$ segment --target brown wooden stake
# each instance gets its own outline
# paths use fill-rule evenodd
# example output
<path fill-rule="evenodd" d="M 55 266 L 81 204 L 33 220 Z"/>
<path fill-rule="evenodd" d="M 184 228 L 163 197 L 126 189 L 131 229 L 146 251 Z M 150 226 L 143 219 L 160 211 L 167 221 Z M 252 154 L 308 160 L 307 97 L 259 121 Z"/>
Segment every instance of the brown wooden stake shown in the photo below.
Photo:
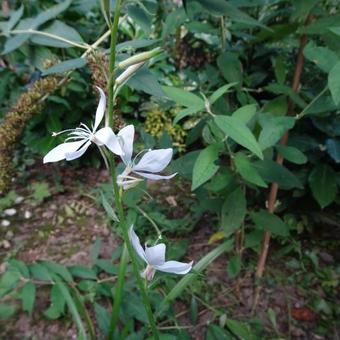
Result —
<path fill-rule="evenodd" d="M 304 58 L 303 51 L 306 45 L 307 41 L 307 36 L 302 34 L 300 41 L 294 73 L 292 83 L 292 88 L 295 93 L 299 91 L 301 75 L 303 68 L 304 62 Z M 268 253 L 271 235 L 267 230 L 263 236 L 261 250 L 258 261 L 255 276 L 256 281 L 262 278 L 264 271 Z M 267 209 L 269 213 L 274 213 L 277 199 L 278 187 L 278 183 L 272 183 L 269 194 L 268 200 L 268 204 Z M 260 284 L 256 288 L 254 297 L 253 306 L 253 311 L 255 310 L 259 299 L 261 288 Z M 290 99 L 288 105 L 287 115 L 292 115 L 294 112 L 295 104 Z M 280 141 L 280 145 L 286 145 L 288 141 L 289 133 L 288 130 L 283 136 Z M 283 157 L 278 154 L 276 161 L 277 164 L 282 165 L 283 163 Z M 307 18 L 306 25 L 312 20 L 312 15 Z"/>

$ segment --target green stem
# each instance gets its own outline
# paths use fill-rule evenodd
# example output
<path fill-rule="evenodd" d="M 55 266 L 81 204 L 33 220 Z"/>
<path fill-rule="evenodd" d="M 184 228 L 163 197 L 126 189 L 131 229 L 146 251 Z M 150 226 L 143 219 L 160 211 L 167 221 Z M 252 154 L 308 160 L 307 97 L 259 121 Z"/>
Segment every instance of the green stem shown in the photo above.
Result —
<path fill-rule="evenodd" d="M 114 190 L 115 200 L 115 206 L 117 210 L 119 221 L 120 227 L 123 233 L 123 238 L 127 248 L 130 257 L 132 262 L 133 271 L 138 285 L 144 306 L 146 311 L 153 335 L 154 339 L 158 340 L 159 338 L 155 320 L 153 314 L 150 302 L 148 297 L 147 292 L 140 274 L 137 259 L 128 236 L 128 227 L 126 223 L 122 202 L 122 198 L 120 194 L 119 188 L 117 184 L 116 172 L 114 160 L 111 157 L 110 161 L 111 173 Z M 119 307 L 114 306 L 116 305 L 121 301 L 123 284 L 122 286 L 117 285 L 115 295 L 113 311 L 117 314 L 112 315 L 112 322 L 110 327 L 110 339 L 113 339 L 113 334 L 117 324 L 118 319 Z M 125 276 L 126 266 L 119 269 L 119 275 Z M 111 330 L 113 328 L 113 333 Z"/>
<path fill-rule="evenodd" d="M 107 120 L 108 126 L 113 127 L 113 100 L 114 92 L 113 88 L 114 82 L 114 70 L 116 55 L 117 34 L 118 30 L 118 26 L 120 14 L 121 4 L 121 0 L 116 0 L 113 25 L 111 27 L 111 41 L 110 48 L 109 71 L 108 94 L 108 118 Z"/>

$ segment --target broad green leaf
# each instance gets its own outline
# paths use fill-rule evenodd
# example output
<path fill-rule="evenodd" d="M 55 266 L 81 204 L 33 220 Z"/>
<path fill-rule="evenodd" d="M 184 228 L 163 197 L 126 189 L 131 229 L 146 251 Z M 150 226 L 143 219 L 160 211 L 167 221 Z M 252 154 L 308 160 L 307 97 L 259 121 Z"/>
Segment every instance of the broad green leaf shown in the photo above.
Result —
<path fill-rule="evenodd" d="M 16 271 L 20 272 L 20 273 L 24 278 L 28 279 L 30 274 L 27 266 L 23 261 L 15 259 L 8 260 L 9 268 L 13 268 L 17 270 Z"/>
<path fill-rule="evenodd" d="M 314 21 L 310 24 L 305 26 L 300 26 L 299 30 L 298 28 L 298 33 L 303 34 L 311 34 L 322 35 L 329 32 L 330 31 L 328 31 L 330 27 L 338 26 L 340 21 L 340 14 L 335 14 L 337 15 L 331 15 L 322 17 L 319 19 Z"/>
<path fill-rule="evenodd" d="M 169 167 L 169 171 L 172 172 L 178 172 L 180 176 L 181 176 L 188 180 L 191 180 L 192 178 L 193 169 L 200 152 L 199 150 L 195 150 L 187 153 L 183 156 L 177 159 L 170 163 Z"/>
<path fill-rule="evenodd" d="M 73 280 L 72 276 L 66 267 L 60 264 L 54 262 L 48 261 L 43 261 L 42 264 L 45 267 L 51 272 L 57 274 L 67 282 L 71 283 Z"/>
<path fill-rule="evenodd" d="M 231 138 L 237 143 L 243 146 L 256 155 L 261 159 L 263 159 L 263 157 L 261 149 L 253 134 L 245 124 L 236 117 L 224 116 L 215 116 L 215 121 L 217 125 L 227 136 Z"/>
<path fill-rule="evenodd" d="M 161 41 L 158 39 L 137 39 L 135 40 L 131 40 L 125 41 L 121 43 L 117 44 L 116 49 L 117 52 L 121 52 L 125 50 L 128 50 L 133 49 L 133 50 L 137 49 L 151 46 Z"/>
<path fill-rule="evenodd" d="M 241 63 L 237 55 L 233 53 L 229 52 L 225 52 L 217 58 L 217 64 L 224 78 L 230 83 L 237 83 L 239 89 L 242 84 L 243 80 L 242 67 Z"/>
<path fill-rule="evenodd" d="M 18 271 L 14 271 L 11 270 L 7 271 L 1 276 L 0 283 L 0 298 L 7 294 L 14 289 L 19 281 L 21 276 L 19 272 Z"/>
<path fill-rule="evenodd" d="M 193 170 L 192 185 L 192 191 L 193 191 L 210 179 L 217 171 L 220 167 L 214 163 L 218 160 L 218 155 L 219 149 L 217 145 L 213 144 L 202 150 L 199 155 L 195 162 Z"/>
<path fill-rule="evenodd" d="M 263 230 L 270 232 L 275 235 L 282 236 L 288 236 L 289 234 L 289 228 L 279 217 L 264 210 L 260 210 L 262 211 L 251 213 L 250 215 L 253 221 L 257 227 L 258 229 Z"/>
<path fill-rule="evenodd" d="M 180 120 L 184 118 L 200 111 L 202 111 L 203 107 L 201 105 L 197 106 L 189 107 L 185 109 L 178 112 L 175 117 L 173 121 L 173 123 L 174 125 L 178 123 Z"/>
<path fill-rule="evenodd" d="M 29 30 L 31 29 L 36 30 L 39 26 L 52 19 L 56 19 L 56 16 L 68 8 L 71 3 L 71 0 L 65 0 L 59 4 L 55 5 L 44 11 L 34 18 L 28 18 L 21 20 L 15 30 Z M 18 48 L 30 38 L 32 34 L 28 34 L 24 33 L 26 34 L 21 34 L 11 37 L 7 39 L 2 54 L 6 54 L 11 52 Z"/>
<path fill-rule="evenodd" d="M 329 28 L 329 30 L 338 36 L 340 36 L 340 26 L 336 27 L 333 27 Z"/>
<path fill-rule="evenodd" d="M 277 57 L 272 59 L 272 64 L 274 69 L 276 81 L 280 84 L 284 84 L 286 79 L 287 69 L 286 70 L 286 65 L 283 58 L 279 56 Z"/>
<path fill-rule="evenodd" d="M 304 52 L 304 56 L 309 60 L 316 64 L 320 69 L 327 73 L 334 67 L 338 60 L 338 57 L 336 53 L 329 49 L 325 47 L 315 46 L 316 45 L 312 42 L 311 42 L 305 47 Z"/>
<path fill-rule="evenodd" d="M 173 32 L 184 23 L 187 17 L 185 12 L 183 8 L 179 7 L 166 16 L 162 32 L 162 37 L 163 39 Z"/>
<path fill-rule="evenodd" d="M 198 2 L 210 13 L 219 17 L 223 15 L 227 16 L 230 20 L 251 26 L 267 27 L 261 23 L 228 2 L 224 0 L 195 0 Z"/>
<path fill-rule="evenodd" d="M 77 59 L 72 59 L 64 61 L 54 65 L 47 69 L 43 72 L 43 75 L 46 75 L 58 73 L 63 73 L 74 69 L 81 68 L 87 64 L 85 63 L 87 63 L 85 58 L 75 58 Z"/>
<path fill-rule="evenodd" d="M 238 172 L 242 177 L 244 179 L 249 182 L 258 186 L 266 188 L 268 186 L 267 185 L 264 181 L 260 175 L 257 170 L 246 156 L 245 154 L 241 153 L 237 153 L 234 159 L 235 165 Z"/>
<path fill-rule="evenodd" d="M 221 214 L 221 225 L 226 237 L 227 237 L 239 229 L 246 215 L 247 211 L 247 204 L 245 196 L 243 190 L 239 187 L 228 195 L 222 207 Z"/>
<path fill-rule="evenodd" d="M 240 255 L 236 255 L 232 257 L 231 257 L 229 261 L 227 266 L 227 270 L 228 276 L 232 279 L 236 277 L 239 273 L 241 269 L 241 259 Z"/>
<path fill-rule="evenodd" d="M 207 334 L 205 340 L 233 340 L 229 334 L 222 328 L 219 326 L 215 324 L 210 323 L 208 326 Z"/>
<path fill-rule="evenodd" d="M 150 95 L 157 97 L 163 97 L 164 93 L 157 79 L 151 71 L 146 67 L 143 67 L 137 71 L 127 82 L 127 85 L 132 88 L 138 91 L 142 91 Z"/>
<path fill-rule="evenodd" d="M 260 117 L 259 122 L 262 128 L 259 138 L 259 143 L 262 151 L 275 145 L 280 139 L 284 134 L 285 132 L 293 127 L 295 123 L 295 119 L 291 117 L 270 117 L 272 116 L 262 114 Z"/>
<path fill-rule="evenodd" d="M 329 165 L 325 164 L 319 164 L 314 167 L 309 177 L 309 184 L 312 191 L 313 196 L 319 204 L 321 208 L 324 208 L 330 204 L 335 200 L 337 192 L 336 175 L 334 171 Z"/>
<path fill-rule="evenodd" d="M 52 278 L 50 274 L 46 268 L 41 264 L 37 263 L 30 265 L 29 269 L 34 279 L 42 281 L 52 281 Z"/>
<path fill-rule="evenodd" d="M 77 265 L 73 265 L 75 266 L 70 266 L 68 269 L 72 275 L 83 279 L 91 279 L 96 280 L 97 278 L 96 273 L 93 269 L 83 266 Z"/>
<path fill-rule="evenodd" d="M 129 5 L 128 8 L 128 13 L 129 17 L 137 23 L 142 29 L 145 33 L 147 35 L 149 35 L 151 31 L 152 21 L 150 14 L 146 12 L 143 8 L 137 5 Z"/>
<path fill-rule="evenodd" d="M 10 317 L 15 314 L 16 310 L 16 306 L 8 304 L 9 303 L 1 303 L 0 306 L 0 320 L 8 319 Z"/>
<path fill-rule="evenodd" d="M 291 18 L 292 21 L 298 20 L 302 22 L 304 22 L 306 19 L 308 15 L 313 8 L 319 1 L 320 0 L 298 0 L 300 1 L 295 1 L 292 3 L 294 7 L 293 8 Z"/>
<path fill-rule="evenodd" d="M 33 309 L 36 295 L 36 288 L 35 284 L 31 282 L 27 282 L 22 288 L 20 295 L 22 300 L 22 309 L 30 314 L 31 314 Z"/>
<path fill-rule="evenodd" d="M 306 156 L 298 149 L 290 146 L 276 145 L 276 148 L 281 156 L 285 159 L 293 163 L 298 164 L 305 164 L 307 161 L 308 160 Z"/>
<path fill-rule="evenodd" d="M 234 334 L 240 339 L 245 340 L 252 340 L 255 338 L 254 337 L 251 333 L 249 326 L 245 323 L 241 322 L 235 320 L 227 319 L 226 324 L 229 330 Z"/>
<path fill-rule="evenodd" d="M 330 90 L 335 105 L 339 105 L 340 103 L 340 61 L 335 64 L 335 65 L 330 71 L 328 77 L 328 86 Z"/>
<path fill-rule="evenodd" d="M 95 303 L 94 306 L 95 314 L 99 329 L 103 332 L 104 335 L 107 335 L 109 331 L 110 321 L 110 315 L 108 311 L 98 303 Z"/>
<path fill-rule="evenodd" d="M 178 104 L 187 107 L 200 107 L 203 109 L 205 105 L 204 100 L 196 95 L 192 93 L 182 89 L 174 87 L 164 86 L 162 88 L 166 95 L 168 97 L 174 101 Z"/>
<path fill-rule="evenodd" d="M 61 291 L 60 290 L 57 285 L 53 285 L 52 290 L 51 288 L 50 296 L 51 304 L 49 308 L 42 313 L 49 319 L 53 320 L 58 318 L 64 313 L 65 307 L 66 301 L 65 303 L 65 298 Z"/>
<path fill-rule="evenodd" d="M 222 254 L 231 250 L 233 246 L 233 240 L 228 240 L 218 246 L 212 250 L 207 254 L 198 262 L 194 265 L 192 270 L 194 273 L 190 273 L 185 275 L 171 290 L 168 294 L 163 301 L 163 305 L 168 302 L 170 302 L 177 298 L 190 283 L 197 277 L 196 273 L 200 273 L 207 268 L 210 263 L 211 263 Z M 160 309 L 162 311 L 162 305 Z"/>
<path fill-rule="evenodd" d="M 267 159 L 266 160 L 254 162 L 253 165 L 257 170 L 264 181 L 272 183 L 274 182 L 278 184 L 279 188 L 286 190 L 289 190 L 293 188 L 301 188 L 302 190 L 303 186 L 299 179 L 291 172 L 283 166 L 271 160 Z"/>
<path fill-rule="evenodd" d="M 9 20 L 5 23 L 3 28 L 3 32 L 6 33 L 11 30 L 18 22 L 22 16 L 23 15 L 24 7 L 25 6 L 21 5 L 18 10 L 12 12 Z"/>
<path fill-rule="evenodd" d="M 118 216 L 116 214 L 110 203 L 108 201 L 103 193 L 101 193 L 102 204 L 108 217 L 113 221 L 115 222 L 119 222 Z"/>
<path fill-rule="evenodd" d="M 78 43 L 82 43 L 84 42 L 82 38 L 78 32 L 72 27 L 56 19 L 52 24 L 42 31 L 43 32 L 59 36 L 59 37 Z M 66 42 L 61 41 L 52 37 L 42 36 L 44 35 L 32 34 L 31 41 L 35 44 L 54 47 L 65 48 L 72 47 L 72 45 Z"/>
<path fill-rule="evenodd" d="M 290 86 L 283 84 L 273 83 L 266 86 L 265 85 L 265 89 L 275 94 L 282 94 L 286 95 L 296 104 L 302 109 L 306 106 L 306 102 L 302 99 L 298 93 L 294 91 L 293 90 Z"/>
<path fill-rule="evenodd" d="M 66 303 L 71 314 L 78 328 L 79 334 L 78 336 L 82 339 L 86 339 L 86 333 L 85 328 L 74 300 L 67 286 L 57 277 L 55 277 L 56 281 L 55 285 L 60 291 L 65 299 Z"/>
<path fill-rule="evenodd" d="M 339 163 L 340 161 L 340 140 L 336 139 L 327 139 L 325 144 L 328 153 L 333 159 L 336 163 Z"/>
<path fill-rule="evenodd" d="M 254 104 L 250 104 L 242 107 L 233 112 L 232 116 L 238 120 L 240 122 L 244 124 L 247 124 L 254 116 L 257 110 L 256 105 Z"/>
<path fill-rule="evenodd" d="M 288 101 L 286 96 L 285 95 L 281 95 L 269 101 L 263 106 L 262 111 L 262 112 L 270 114 L 272 116 L 284 116 L 287 114 L 288 106 Z"/>
<path fill-rule="evenodd" d="M 232 83 L 224 85 L 215 91 L 213 93 L 208 99 L 211 106 L 214 102 L 215 102 L 223 95 L 232 87 L 236 85 L 238 83 Z"/>

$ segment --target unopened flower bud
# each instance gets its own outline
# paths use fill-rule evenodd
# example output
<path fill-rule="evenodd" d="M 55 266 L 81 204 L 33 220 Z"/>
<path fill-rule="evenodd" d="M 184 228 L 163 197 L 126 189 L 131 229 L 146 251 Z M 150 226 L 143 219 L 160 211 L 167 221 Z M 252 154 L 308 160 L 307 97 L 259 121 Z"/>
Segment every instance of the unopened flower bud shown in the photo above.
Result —
<path fill-rule="evenodd" d="M 128 67 L 120 76 L 116 78 L 115 82 L 117 86 L 120 85 L 126 81 L 138 70 L 144 65 L 145 61 L 138 63 Z"/>
<path fill-rule="evenodd" d="M 148 60 L 162 52 L 162 49 L 159 47 L 147 52 L 143 52 L 135 55 L 131 57 L 126 59 L 118 64 L 118 68 L 122 69 L 125 68 L 126 68 L 132 65 L 138 64 L 142 62 L 144 62 Z"/>

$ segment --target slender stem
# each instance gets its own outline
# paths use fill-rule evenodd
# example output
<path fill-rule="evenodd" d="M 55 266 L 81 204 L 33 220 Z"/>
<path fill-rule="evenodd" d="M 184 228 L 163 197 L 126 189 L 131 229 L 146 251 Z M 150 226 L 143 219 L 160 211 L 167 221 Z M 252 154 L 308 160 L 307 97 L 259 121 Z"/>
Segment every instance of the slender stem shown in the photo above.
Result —
<path fill-rule="evenodd" d="M 117 211 L 121 229 L 123 233 L 123 238 L 127 248 L 130 257 L 132 262 L 133 271 L 142 297 L 142 299 L 148 318 L 152 331 L 154 339 L 158 340 L 159 338 L 155 320 L 152 311 L 150 303 L 147 292 L 140 274 L 137 259 L 128 236 L 128 227 L 126 223 L 122 202 L 122 198 L 120 192 L 117 182 L 114 160 L 111 157 L 110 161 L 112 181 L 113 183 L 115 198 L 115 204 Z M 116 287 L 114 304 L 118 304 L 121 298 L 122 292 L 119 286 Z M 113 333 L 111 329 L 116 329 L 116 324 L 112 323 L 110 327 L 110 335 L 110 340 L 113 339 Z M 120 269 L 120 275 L 125 274 L 125 270 L 123 271 L 124 268 Z M 114 319 L 112 318 L 114 322 L 118 322 L 117 316 L 114 316 Z M 119 307 L 114 306 L 114 310 L 119 309 Z"/>
<path fill-rule="evenodd" d="M 84 44 L 78 43 L 62 37 L 47 32 L 39 31 L 31 29 L 27 29 L 29 30 L 14 30 L 9 33 L 12 34 L 34 34 L 41 35 L 47 37 L 64 42 L 70 45 L 80 48 L 84 49 L 88 49 L 89 47 L 89 45 L 88 44 Z"/>
<path fill-rule="evenodd" d="M 121 0 L 116 0 L 115 10 L 114 15 L 114 21 L 111 27 L 111 43 L 110 48 L 109 71 L 108 94 L 108 114 L 107 118 L 108 126 L 112 127 L 113 123 L 113 100 L 114 92 L 113 88 L 114 82 L 114 69 L 116 56 L 116 52 L 117 36 L 119 19 L 121 6 Z"/>
<path fill-rule="evenodd" d="M 304 117 L 304 116 L 309 113 L 307 112 L 312 105 L 328 90 L 328 85 L 326 85 L 324 89 L 315 97 L 313 99 L 300 113 L 295 116 L 296 119 L 300 119 Z"/>
<path fill-rule="evenodd" d="M 227 37 L 226 36 L 226 32 L 225 21 L 224 16 L 221 16 L 220 18 L 220 22 L 221 38 L 221 48 L 222 52 L 224 52 L 226 48 L 226 41 Z"/>

